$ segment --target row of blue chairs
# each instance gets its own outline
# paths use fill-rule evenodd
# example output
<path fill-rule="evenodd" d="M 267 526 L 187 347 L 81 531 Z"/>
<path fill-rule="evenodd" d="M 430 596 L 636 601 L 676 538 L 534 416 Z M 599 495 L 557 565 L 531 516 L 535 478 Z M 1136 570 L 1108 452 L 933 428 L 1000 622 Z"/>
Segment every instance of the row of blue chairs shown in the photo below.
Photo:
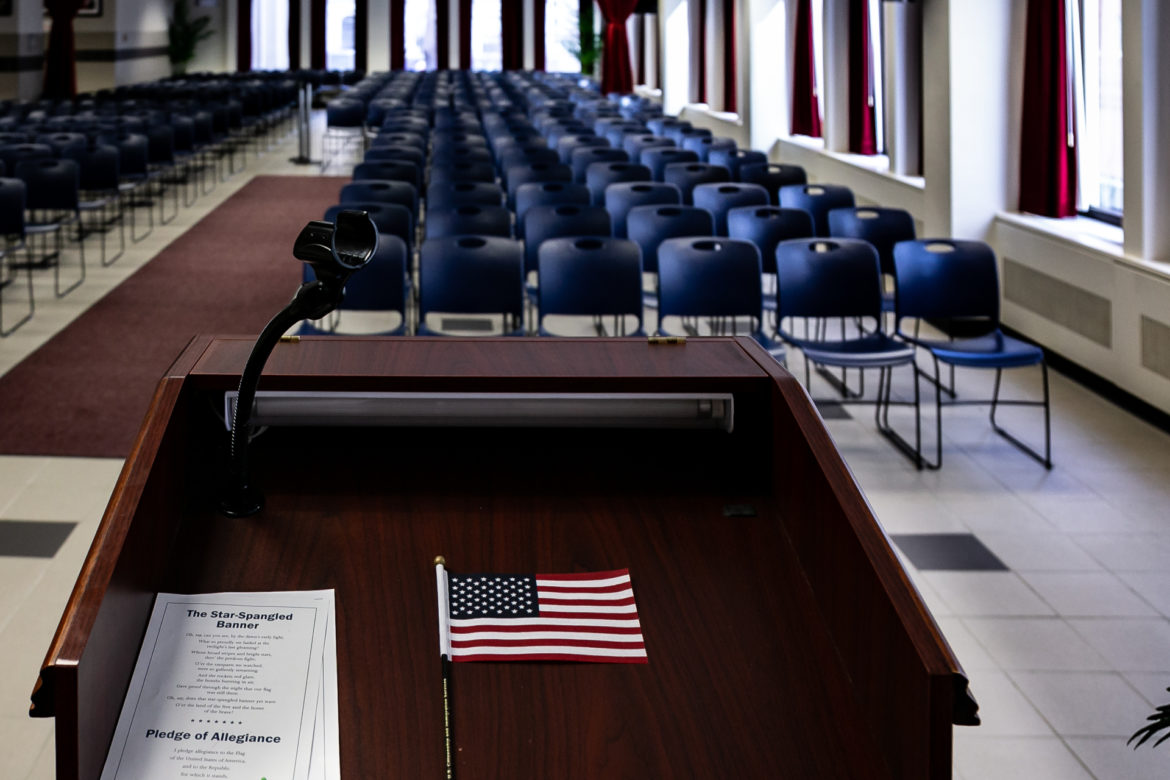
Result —
<path fill-rule="evenodd" d="M 772 164 L 761 155 L 670 117 L 623 112 L 620 102 L 581 94 L 553 83 L 536 84 L 522 74 L 472 75 L 464 82 L 467 104 L 459 106 L 453 96 L 428 105 L 410 94 L 419 82 L 387 85 L 395 103 L 365 114 L 380 124 L 342 199 L 380 214 L 384 195 L 410 216 L 402 240 L 405 295 L 411 283 L 409 256 L 418 240 L 418 332 L 432 332 L 426 317 L 436 311 L 504 314 L 512 332 L 524 332 L 516 307 L 528 299 L 537 312 L 528 330 L 546 334 L 545 318 L 552 314 L 629 315 L 640 334 L 644 305 L 658 305 L 660 333 L 672 318 L 708 320 L 714 333 L 745 317 L 756 337 L 779 356 L 778 340 L 800 349 L 806 360 L 824 367 L 880 369 L 875 415 L 880 430 L 922 466 L 941 465 L 941 408 L 938 416 L 935 459 L 923 458 L 918 411 L 913 445 L 889 426 L 893 367 L 914 365 L 916 411 L 919 375 L 932 379 L 939 408 L 949 387 L 941 380 L 940 365 L 996 368 L 996 387 L 990 402 L 993 427 L 1050 467 L 1047 379 L 1042 350 L 1004 335 L 998 326 L 998 292 L 994 257 L 984 244 L 916 240 L 913 222 L 905 211 L 857 206 L 848 188 L 808 183 L 799 168 Z M 1045 443 L 1043 455 L 1012 438 L 995 421 L 1001 400 L 999 374 L 1004 368 L 1039 364 L 1044 381 Z M 983 332 L 971 339 L 927 339 L 904 322 L 978 322 Z M 487 299 L 497 287 L 479 275 L 499 266 L 500 289 L 511 290 L 507 305 Z M 829 337 L 826 321 L 862 319 L 867 325 Z M 658 290 L 642 294 L 641 279 L 645 271 L 657 271 Z M 914 358 L 919 348 L 931 356 L 934 372 L 919 369 Z M 761 274 L 776 275 L 775 295 L 762 293 Z M 785 319 L 816 320 L 798 337 Z M 629 285 L 616 283 L 637 275 L 637 306 Z M 763 310 L 774 310 L 770 333 L 763 326 Z M 895 313 L 891 336 L 881 312 Z M 883 272 L 896 281 L 888 293 L 881 281 Z M 608 282 L 598 288 L 585 284 L 593 275 Z M 534 271 L 540 283 L 519 292 Z M 812 280 L 834 284 L 813 294 Z M 803 268 L 806 284 L 791 275 L 794 267 Z M 981 284 L 964 284 L 964 273 Z"/>

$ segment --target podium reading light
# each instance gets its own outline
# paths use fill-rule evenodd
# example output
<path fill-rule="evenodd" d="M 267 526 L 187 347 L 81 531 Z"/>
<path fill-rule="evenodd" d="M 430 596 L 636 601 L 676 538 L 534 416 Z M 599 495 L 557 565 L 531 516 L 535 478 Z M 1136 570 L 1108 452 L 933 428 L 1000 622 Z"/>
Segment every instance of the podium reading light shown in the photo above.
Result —
<path fill-rule="evenodd" d="M 378 232 L 366 211 L 344 210 L 337 215 L 336 224 L 322 221 L 310 221 L 297 238 L 293 250 L 294 257 L 311 265 L 317 279 L 301 285 L 288 305 L 266 325 L 253 348 L 243 371 L 232 421 L 228 482 L 220 503 L 221 512 L 230 517 L 250 517 L 262 508 L 263 496 L 249 483 L 247 461 L 248 438 L 254 398 L 262 370 L 272 350 L 284 332 L 302 319 L 319 319 L 334 310 L 343 298 L 345 284 L 350 275 L 368 263 L 378 245 Z"/>

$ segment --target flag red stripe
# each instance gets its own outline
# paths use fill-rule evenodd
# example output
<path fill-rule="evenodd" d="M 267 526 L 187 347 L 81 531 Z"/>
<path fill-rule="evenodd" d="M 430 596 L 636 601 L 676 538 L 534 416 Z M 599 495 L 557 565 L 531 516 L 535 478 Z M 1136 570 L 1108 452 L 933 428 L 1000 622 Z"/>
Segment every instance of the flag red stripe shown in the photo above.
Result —
<path fill-rule="evenodd" d="M 638 657 L 603 657 L 566 653 L 543 653 L 539 654 L 525 654 L 509 655 L 505 654 L 469 655 L 457 655 L 452 657 L 452 662 L 482 662 L 517 661 L 525 662 L 538 661 L 560 661 L 602 663 L 648 664 L 648 658 L 644 656 Z"/>
<path fill-rule="evenodd" d="M 529 624 L 517 625 L 506 623 L 501 623 L 488 626 L 462 627 L 451 625 L 451 634 L 470 634 L 487 631 L 504 633 L 509 632 L 555 631 L 633 635 L 642 634 L 639 626 L 623 627 L 563 625 L 535 625 Z"/>
<path fill-rule="evenodd" d="M 482 640 L 452 640 L 451 644 L 453 648 L 493 647 L 524 647 L 536 645 L 566 647 L 583 647 L 625 649 L 644 649 L 644 642 L 627 642 L 596 640 L 542 639 L 536 640 L 531 639 L 509 640 L 498 639 Z"/>
<path fill-rule="evenodd" d="M 582 599 L 564 598 L 556 597 L 550 598 L 545 594 L 541 593 L 538 598 L 538 602 L 542 605 L 546 604 L 556 606 L 580 606 L 609 607 L 630 606 L 634 605 L 635 601 L 632 595 L 626 598 L 607 600 Z"/>
<path fill-rule="evenodd" d="M 544 584 L 538 585 L 538 592 L 542 594 L 549 593 L 607 593 L 618 592 L 631 589 L 631 583 L 627 581 L 610 585 L 598 586 L 574 585 L 552 585 Z"/>
<path fill-rule="evenodd" d="M 620 576 L 629 575 L 629 569 L 621 569 L 619 570 L 583 573 L 561 574 L 538 574 L 534 575 L 537 580 L 557 580 L 561 581 L 590 580 L 606 579 Z"/>

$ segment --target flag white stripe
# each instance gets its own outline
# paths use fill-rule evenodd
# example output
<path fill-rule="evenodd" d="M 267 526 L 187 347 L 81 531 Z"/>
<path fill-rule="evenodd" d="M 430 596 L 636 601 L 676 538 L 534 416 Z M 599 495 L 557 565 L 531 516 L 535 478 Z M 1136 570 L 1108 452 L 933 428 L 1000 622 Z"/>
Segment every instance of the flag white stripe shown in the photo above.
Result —
<path fill-rule="evenodd" d="M 633 597 L 632 589 L 628 588 L 620 591 L 601 593 L 584 592 L 578 593 L 572 593 L 540 591 L 538 596 L 542 600 L 596 600 L 600 601 L 619 600 Z"/>
<path fill-rule="evenodd" d="M 572 605 L 546 604 L 541 603 L 540 607 L 541 613 L 559 612 L 582 613 L 615 614 L 636 614 L 637 610 L 634 604 L 614 606 Z"/>
<path fill-rule="evenodd" d="M 537 618 L 482 618 L 452 619 L 449 624 L 454 628 L 472 628 L 484 626 L 495 627 L 505 624 L 509 626 L 534 626 L 539 627 L 578 626 L 617 627 L 639 627 L 639 619 L 607 619 L 603 618 L 589 619 L 561 618 Z"/>
<path fill-rule="evenodd" d="M 570 580 L 536 579 L 537 586 L 565 588 L 590 588 L 611 586 L 631 582 L 628 573 L 614 577 L 599 579 L 574 579 Z"/>
<path fill-rule="evenodd" d="M 599 632 L 569 632 L 547 631 L 508 632 L 486 631 L 477 631 L 475 632 L 458 634 L 453 638 L 458 641 L 507 640 L 552 640 L 561 639 L 585 641 L 605 641 L 635 643 L 644 642 L 642 634 L 619 634 Z"/>
<path fill-rule="evenodd" d="M 628 649 L 567 646 L 552 645 L 548 646 L 504 647 L 493 646 L 475 647 L 456 647 L 451 649 L 454 656 L 480 655 L 546 655 L 550 654 L 596 656 L 601 657 L 645 657 L 647 652 L 642 648 L 632 648 Z"/>

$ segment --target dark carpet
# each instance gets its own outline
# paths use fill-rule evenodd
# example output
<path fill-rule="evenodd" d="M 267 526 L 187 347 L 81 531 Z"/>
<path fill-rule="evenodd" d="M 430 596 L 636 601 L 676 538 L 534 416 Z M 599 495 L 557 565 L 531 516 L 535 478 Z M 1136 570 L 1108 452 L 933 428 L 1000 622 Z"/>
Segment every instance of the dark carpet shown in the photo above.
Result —
<path fill-rule="evenodd" d="M 160 377 L 195 334 L 256 334 L 290 298 L 301 278 L 302 266 L 291 254 L 293 242 L 306 221 L 320 219 L 327 207 L 335 203 L 344 178 L 263 176 L 251 181 L 59 333 L 0 379 L 0 454 L 127 457 Z"/>

